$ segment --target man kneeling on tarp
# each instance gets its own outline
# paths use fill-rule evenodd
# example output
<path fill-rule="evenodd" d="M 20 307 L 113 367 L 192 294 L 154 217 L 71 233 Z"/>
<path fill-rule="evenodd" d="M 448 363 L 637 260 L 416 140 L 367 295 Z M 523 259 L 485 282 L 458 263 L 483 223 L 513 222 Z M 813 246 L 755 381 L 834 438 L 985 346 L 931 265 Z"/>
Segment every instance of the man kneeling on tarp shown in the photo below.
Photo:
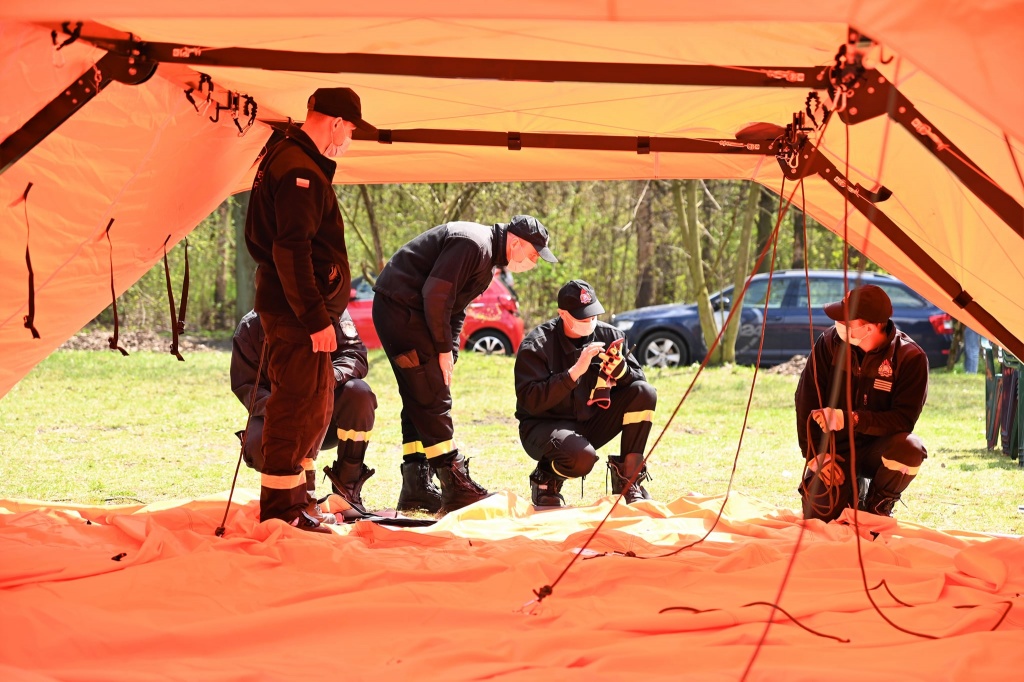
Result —
<path fill-rule="evenodd" d="M 591 286 L 582 280 L 572 280 L 558 292 L 558 316 L 538 326 L 524 340 L 518 352 L 514 370 L 521 441 L 527 453 L 539 463 L 530 476 L 533 505 L 540 507 L 559 507 L 565 504 L 560 491 L 565 480 L 588 475 L 598 460 L 596 450 L 621 433 L 620 455 L 607 457 L 614 495 L 622 493 L 627 504 L 651 497 L 641 483 L 650 478 L 643 461 L 657 396 L 636 359 L 626 351 L 622 331 L 598 321 L 596 316 L 605 312 Z"/>
<path fill-rule="evenodd" d="M 374 394 L 364 379 L 368 373 L 367 350 L 346 310 L 334 327 L 338 347 L 331 354 L 334 378 L 334 401 L 332 417 L 321 446 L 306 454 L 303 462 L 311 504 L 315 504 L 315 477 L 314 462 L 319 449 L 337 448 L 337 460 L 325 470 L 333 483 L 333 490 L 351 504 L 362 507 L 361 490 L 364 482 L 376 472 L 365 465 L 364 458 L 372 431 L 377 402 Z M 243 457 L 247 465 L 259 471 L 263 468 L 262 439 L 265 405 L 271 394 L 271 384 L 265 364 L 257 386 L 257 377 L 264 340 L 264 332 L 257 313 L 253 310 L 242 318 L 232 339 L 231 378 L 232 391 L 248 410 L 254 388 L 256 392 L 253 412 L 243 439 Z"/>
<path fill-rule="evenodd" d="M 846 300 L 830 303 L 823 309 L 836 324 L 819 336 L 800 378 L 795 396 L 799 445 L 809 465 L 800 489 L 805 517 L 831 521 L 854 502 L 851 460 L 855 454 L 857 480 L 871 479 L 866 491 L 859 489 L 859 509 L 891 517 L 895 503 L 914 478 L 927 454 L 923 441 L 912 432 L 926 401 L 929 369 L 925 351 L 891 322 L 892 304 L 884 290 L 874 285 L 863 285 L 848 292 Z M 852 411 L 846 410 L 847 376 L 851 376 Z M 850 355 L 851 374 L 847 375 L 847 351 Z M 833 434 L 834 438 L 823 439 L 823 433 Z M 826 406 L 835 399 L 836 408 Z M 854 449 L 851 454 L 851 430 Z"/>

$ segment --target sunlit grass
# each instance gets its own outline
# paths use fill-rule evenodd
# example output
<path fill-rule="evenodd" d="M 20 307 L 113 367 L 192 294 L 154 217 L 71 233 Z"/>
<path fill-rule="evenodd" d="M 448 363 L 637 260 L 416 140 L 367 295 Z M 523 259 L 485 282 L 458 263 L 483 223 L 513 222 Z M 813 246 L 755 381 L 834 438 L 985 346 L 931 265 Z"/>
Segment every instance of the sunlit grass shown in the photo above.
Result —
<path fill-rule="evenodd" d="M 114 353 L 62 350 L 50 356 L 0 401 L 0 496 L 95 503 L 192 497 L 228 490 L 239 450 L 233 433 L 244 426 L 245 412 L 229 390 L 227 352 L 192 353 L 181 364 L 168 354 L 137 352 L 125 359 Z M 916 430 L 928 446 L 929 458 L 897 511 L 899 518 L 938 527 L 1014 533 L 1024 533 L 1024 516 L 1016 511 L 1024 499 L 1024 471 L 1004 455 L 984 449 L 984 377 L 933 372 L 927 406 Z M 664 500 L 689 492 L 724 493 L 737 447 L 753 370 L 744 366 L 706 370 L 651 459 L 649 491 Z M 488 487 L 529 495 L 527 476 L 533 465 L 519 445 L 512 378 L 513 358 L 462 355 L 456 368 L 453 409 L 459 446 L 472 461 L 472 476 Z M 796 489 L 803 461 L 796 445 L 793 397 L 797 377 L 761 373 L 758 377 L 733 489 L 778 506 L 799 508 Z M 373 507 L 394 506 L 398 494 L 400 453 L 399 402 L 393 376 L 382 353 L 372 351 L 370 381 L 380 402 L 368 462 L 377 472 L 364 488 L 364 499 Z M 649 377 L 660 393 L 653 435 L 660 432 L 696 370 L 651 371 Z M 605 493 L 604 466 L 601 462 L 584 484 L 583 499 L 588 502 Z M 242 466 L 239 486 L 258 489 L 258 474 Z M 569 503 L 579 503 L 580 484 L 572 481 L 564 490 Z M 602 450 L 602 455 L 617 454 L 617 440 Z M 333 453 L 324 452 L 321 464 L 333 460 Z"/>

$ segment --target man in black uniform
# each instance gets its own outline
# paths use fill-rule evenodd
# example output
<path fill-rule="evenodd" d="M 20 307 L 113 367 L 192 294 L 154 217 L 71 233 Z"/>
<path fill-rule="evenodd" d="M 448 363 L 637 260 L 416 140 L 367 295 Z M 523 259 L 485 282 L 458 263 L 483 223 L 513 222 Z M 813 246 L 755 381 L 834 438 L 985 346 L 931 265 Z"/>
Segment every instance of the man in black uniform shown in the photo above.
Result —
<path fill-rule="evenodd" d="M 846 299 L 826 305 L 825 312 L 836 324 L 818 337 L 795 393 L 798 439 L 809 468 L 800 489 L 805 517 L 832 521 L 853 503 L 853 474 L 864 484 L 870 479 L 866 490 L 859 490 L 860 509 L 889 517 L 902 492 L 911 484 L 927 454 L 923 441 L 912 432 L 926 401 L 929 369 L 926 353 L 891 321 L 892 305 L 886 293 L 878 286 L 864 285 L 849 291 Z M 847 376 L 852 394 L 852 411 L 847 409 Z M 834 434 L 834 453 L 827 444 L 824 433 Z M 851 374 L 847 374 L 847 351 L 850 355 Z M 851 461 L 856 458 L 856 471 L 851 474 Z"/>
<path fill-rule="evenodd" d="M 327 157 L 341 155 L 347 147 L 355 126 L 363 126 L 359 98 L 349 88 L 320 88 L 308 100 L 306 121 L 301 127 L 289 126 L 285 138 L 270 150 L 261 161 L 252 188 L 245 228 L 246 247 L 257 264 L 255 307 L 266 335 L 265 370 L 273 388 L 265 406 L 260 511 L 261 521 L 277 518 L 307 530 L 328 532 L 307 509 L 308 501 L 303 459 L 318 448 L 332 415 L 334 376 L 330 355 L 336 348 L 335 324 L 349 301 L 350 277 L 342 218 L 332 186 L 336 163 Z"/>
<path fill-rule="evenodd" d="M 337 347 L 331 355 L 335 385 L 333 391 L 333 412 L 326 436 L 317 449 L 325 450 L 337 447 L 337 460 L 324 470 L 332 481 L 334 491 L 358 509 L 362 510 L 361 490 L 365 481 L 376 472 L 365 465 L 364 460 L 372 432 L 377 401 L 369 385 L 363 380 L 368 373 L 367 351 L 349 314 L 345 310 L 335 328 Z M 266 402 L 271 394 L 271 384 L 265 373 L 257 380 L 260 356 L 265 336 L 257 313 L 252 311 L 242 318 L 233 336 L 230 374 L 232 390 L 247 410 L 256 390 L 254 406 L 243 440 L 243 457 L 247 465 L 259 471 L 263 471 L 262 437 Z M 315 498 L 315 476 L 314 463 L 318 450 L 312 450 L 302 461 L 309 496 Z M 439 506 L 440 493 L 434 489 Z"/>
<path fill-rule="evenodd" d="M 532 216 L 518 215 L 508 223 L 489 226 L 467 222 L 451 222 L 426 231 L 399 249 L 383 269 L 374 287 L 373 316 L 375 328 L 394 371 L 403 404 L 401 415 L 404 461 L 402 465 L 403 485 L 398 507 L 402 511 L 435 472 L 441 484 L 443 513 L 472 504 L 490 494 L 470 477 L 465 457 L 459 453 L 453 437 L 451 383 L 466 306 L 491 284 L 493 267 L 503 266 L 516 273 L 533 269 L 539 257 L 556 264 L 557 260 L 547 247 L 548 231 Z"/>
<path fill-rule="evenodd" d="M 598 459 L 596 451 L 621 432 L 620 455 L 607 457 L 614 495 L 623 494 L 626 504 L 651 497 L 641 483 L 650 478 L 643 462 L 647 439 L 650 433 L 657 396 L 636 359 L 625 350 L 623 333 L 613 326 L 597 321 L 596 316 L 605 312 L 590 284 L 574 279 L 563 286 L 558 293 L 558 316 L 538 326 L 525 338 L 517 354 L 514 373 L 521 441 L 527 453 L 539 463 L 530 476 L 533 505 L 540 507 L 564 506 L 560 491 L 565 480 L 588 475 Z"/>

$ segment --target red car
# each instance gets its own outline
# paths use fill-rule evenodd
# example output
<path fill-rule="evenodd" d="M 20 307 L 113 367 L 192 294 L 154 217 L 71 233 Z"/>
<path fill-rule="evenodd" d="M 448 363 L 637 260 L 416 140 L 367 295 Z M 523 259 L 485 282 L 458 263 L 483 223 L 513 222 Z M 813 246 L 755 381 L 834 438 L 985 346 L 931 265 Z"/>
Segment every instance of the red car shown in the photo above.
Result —
<path fill-rule="evenodd" d="M 516 352 L 524 336 L 524 323 L 519 313 L 519 307 L 515 293 L 503 280 L 500 271 L 496 270 L 491 283 L 486 291 L 471 302 L 466 311 L 466 318 L 460 338 L 460 348 L 488 354 L 497 353 L 511 355 Z M 353 280 L 348 310 L 365 345 L 371 350 L 382 347 L 372 321 L 372 303 L 374 295 L 371 284 L 361 276 Z"/>

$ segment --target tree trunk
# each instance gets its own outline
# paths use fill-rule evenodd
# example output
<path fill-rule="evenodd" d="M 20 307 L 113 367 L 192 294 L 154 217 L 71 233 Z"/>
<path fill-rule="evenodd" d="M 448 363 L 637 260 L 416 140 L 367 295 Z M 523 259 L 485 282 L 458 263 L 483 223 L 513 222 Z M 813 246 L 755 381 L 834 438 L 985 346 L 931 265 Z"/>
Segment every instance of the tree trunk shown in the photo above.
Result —
<path fill-rule="evenodd" d="M 217 208 L 218 220 L 218 226 L 216 248 L 218 255 L 218 261 L 216 265 L 215 287 L 214 291 L 215 325 L 217 329 L 228 329 L 227 314 L 227 288 L 229 255 L 228 251 L 229 235 L 232 229 L 231 206 L 233 198 L 229 197 Z"/>
<path fill-rule="evenodd" d="M 655 244 L 653 237 L 652 212 L 652 200 L 645 200 L 638 209 L 634 222 L 637 236 L 637 257 L 636 261 L 638 274 L 637 289 L 634 305 L 638 307 L 650 306 L 654 303 L 656 287 L 655 279 L 656 275 L 654 257 Z"/>
<path fill-rule="evenodd" d="M 777 219 L 778 205 L 774 194 L 757 185 L 760 196 L 757 223 L 757 254 L 763 250 L 771 237 Z M 762 262 L 758 272 L 768 272 L 771 262 L 766 258 Z"/>
<path fill-rule="evenodd" d="M 792 255 L 791 264 L 792 269 L 803 269 L 805 261 L 804 254 L 805 249 L 803 232 L 804 216 L 801 211 L 792 206 L 789 210 L 792 220 L 793 251 Z"/>
<path fill-rule="evenodd" d="M 704 265 L 701 258 L 701 237 L 702 229 L 697 216 L 697 203 L 698 181 L 690 180 L 685 181 L 686 200 L 684 205 L 683 194 L 684 181 L 672 181 L 673 204 L 681 230 L 687 264 L 696 298 L 702 332 L 706 348 L 710 348 L 719 333 L 712 308 L 704 274 Z M 716 353 L 709 364 L 721 364 L 721 353 Z"/>
<path fill-rule="evenodd" d="M 377 275 L 383 270 L 385 263 L 384 253 L 382 243 L 379 224 L 376 216 L 374 203 L 365 184 L 359 184 L 360 193 L 366 209 L 374 248 L 374 264 L 376 268 Z"/>
<path fill-rule="evenodd" d="M 250 195 L 249 191 L 238 194 L 234 196 L 232 215 L 236 238 L 235 263 L 236 297 L 235 311 L 237 320 L 253 309 L 255 292 L 255 263 L 250 255 L 245 242 L 245 216 L 247 212 Z"/>
<path fill-rule="evenodd" d="M 722 345 L 722 358 L 725 363 L 735 363 L 735 348 L 738 331 L 740 327 L 743 297 L 742 293 L 746 280 L 750 273 L 750 244 L 753 231 L 754 219 L 758 212 L 759 196 L 762 191 L 760 185 L 751 182 L 742 220 L 741 234 L 733 283 L 733 293 L 730 309 L 736 311 L 731 318 L 723 336 Z"/>

